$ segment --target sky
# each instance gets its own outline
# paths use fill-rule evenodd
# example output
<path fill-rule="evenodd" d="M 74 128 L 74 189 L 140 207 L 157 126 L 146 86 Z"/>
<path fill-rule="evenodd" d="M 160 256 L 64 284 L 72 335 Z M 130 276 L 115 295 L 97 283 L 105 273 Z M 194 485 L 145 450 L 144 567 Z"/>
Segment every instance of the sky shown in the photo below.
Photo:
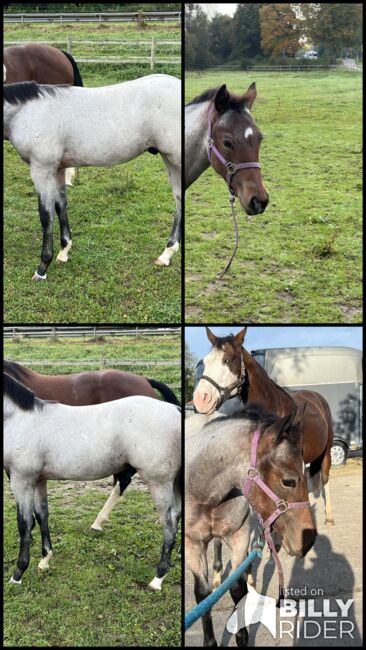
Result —
<path fill-rule="evenodd" d="M 237 3 L 199 3 L 203 11 L 207 14 L 210 19 L 216 14 L 223 14 L 233 16 L 236 10 Z"/>
<path fill-rule="evenodd" d="M 260 327 L 249 326 L 245 338 L 244 347 L 249 351 L 266 348 L 321 346 L 341 346 L 352 347 L 362 350 L 362 327 L 352 326 L 327 326 L 323 327 L 309 326 L 294 326 Z M 185 339 L 191 352 L 199 359 L 209 352 L 211 345 L 207 338 L 205 327 L 185 327 Z M 208 326 L 217 336 L 225 336 L 232 333 L 236 334 L 243 326 Z"/>

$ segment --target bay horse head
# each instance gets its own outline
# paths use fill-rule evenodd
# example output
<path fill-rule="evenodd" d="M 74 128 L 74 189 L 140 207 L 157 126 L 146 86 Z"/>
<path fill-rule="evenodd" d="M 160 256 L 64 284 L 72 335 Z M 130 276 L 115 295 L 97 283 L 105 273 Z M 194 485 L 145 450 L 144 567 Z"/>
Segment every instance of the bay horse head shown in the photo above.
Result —
<path fill-rule="evenodd" d="M 246 373 L 242 353 L 242 347 L 247 327 L 244 328 L 234 336 L 219 337 L 215 336 L 207 326 L 206 328 L 207 336 L 212 345 L 212 350 L 204 357 L 204 372 L 198 384 L 194 393 L 193 400 L 194 405 L 198 412 L 209 415 L 219 408 L 224 401 L 240 393 L 243 385 L 246 379 Z"/>
<path fill-rule="evenodd" d="M 233 95 L 227 89 L 225 84 L 218 89 L 208 115 L 208 134 L 209 138 L 208 147 L 208 154 L 212 167 L 227 181 L 231 194 L 238 197 L 243 208 L 248 215 L 255 215 L 263 212 L 268 204 L 269 197 L 262 180 L 259 161 L 259 149 L 263 136 L 254 121 L 250 111 L 257 94 L 255 83 L 252 83 L 242 96 Z"/>
<path fill-rule="evenodd" d="M 260 481 L 249 479 L 249 485 L 245 484 L 244 492 L 253 508 L 259 515 L 259 519 L 262 525 L 272 527 L 280 535 L 284 548 L 289 555 L 300 557 L 305 556 L 312 546 L 316 537 L 316 525 L 310 508 L 307 483 L 303 468 L 302 452 L 303 440 L 301 425 L 303 414 L 295 407 L 290 413 L 274 421 L 259 437 L 255 464 L 258 475 Z M 277 518 L 273 513 L 277 505 Z M 253 446 L 251 456 L 253 461 Z"/>

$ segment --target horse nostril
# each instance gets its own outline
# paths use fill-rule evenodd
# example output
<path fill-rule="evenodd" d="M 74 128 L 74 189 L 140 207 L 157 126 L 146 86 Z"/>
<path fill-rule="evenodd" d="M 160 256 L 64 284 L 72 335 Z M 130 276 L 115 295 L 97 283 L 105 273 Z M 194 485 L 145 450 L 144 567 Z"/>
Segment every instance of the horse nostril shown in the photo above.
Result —
<path fill-rule="evenodd" d="M 268 199 L 262 200 L 261 200 L 254 196 L 251 200 L 249 206 L 250 204 L 251 211 L 252 209 L 255 214 L 263 213 L 268 203 Z"/>

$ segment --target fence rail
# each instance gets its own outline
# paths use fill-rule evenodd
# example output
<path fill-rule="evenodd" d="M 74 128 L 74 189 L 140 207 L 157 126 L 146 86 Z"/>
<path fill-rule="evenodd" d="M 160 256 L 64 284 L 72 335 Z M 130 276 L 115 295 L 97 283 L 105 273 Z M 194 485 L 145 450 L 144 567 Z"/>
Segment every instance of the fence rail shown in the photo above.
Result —
<path fill-rule="evenodd" d="M 53 13 L 5 13 L 3 17 L 5 23 L 11 23 L 18 22 L 25 23 L 58 22 L 62 23 L 81 22 L 136 22 L 141 23 L 144 21 L 181 22 L 181 12 L 109 12 L 105 13 L 101 12 L 91 13 Z"/>
<path fill-rule="evenodd" d="M 12 338 L 22 336 L 31 338 L 64 337 L 83 337 L 87 336 L 95 338 L 101 336 L 165 336 L 180 335 L 181 331 L 181 327 L 151 328 L 147 328 L 133 327 L 133 328 L 93 326 L 78 327 L 48 326 L 39 326 L 35 327 L 29 326 L 4 326 L 3 333 L 4 338 Z"/>
<path fill-rule="evenodd" d="M 33 41 L 45 45 L 57 45 L 65 48 L 69 54 L 73 54 L 78 63 L 89 64 L 131 64 L 142 63 L 149 64 L 151 71 L 154 71 L 155 66 L 159 64 L 166 65 L 181 65 L 181 59 L 173 56 L 175 58 L 166 58 L 169 54 L 168 53 L 157 55 L 156 50 L 161 46 L 180 46 L 180 42 L 171 40 L 167 41 L 157 40 L 153 37 L 147 41 L 133 41 L 125 39 L 103 41 L 75 40 L 68 36 L 67 39 L 61 40 Z M 137 56 L 125 58 L 121 55 L 96 58 L 86 58 L 82 55 L 78 57 L 72 49 L 79 44 L 82 45 L 92 45 L 94 50 L 101 46 L 112 45 L 126 45 L 144 47 L 149 47 L 149 53 L 142 56 Z M 16 45 L 22 45 L 30 41 L 12 41 L 8 40 L 3 42 L 5 46 Z M 161 56 L 165 56 L 165 58 L 160 58 Z"/>

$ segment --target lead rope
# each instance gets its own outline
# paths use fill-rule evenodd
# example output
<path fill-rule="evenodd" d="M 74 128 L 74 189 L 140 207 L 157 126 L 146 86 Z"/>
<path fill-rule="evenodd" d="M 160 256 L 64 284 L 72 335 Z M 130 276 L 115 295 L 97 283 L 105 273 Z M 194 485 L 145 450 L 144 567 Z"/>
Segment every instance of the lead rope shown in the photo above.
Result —
<path fill-rule="evenodd" d="M 234 208 L 235 195 L 230 192 L 229 195 L 229 199 L 231 207 L 231 212 L 234 223 L 235 231 L 235 246 L 230 258 L 223 271 L 217 274 L 216 278 L 221 280 L 229 269 L 232 263 L 239 245 L 239 240 L 238 227 L 237 223 L 236 214 Z"/>

